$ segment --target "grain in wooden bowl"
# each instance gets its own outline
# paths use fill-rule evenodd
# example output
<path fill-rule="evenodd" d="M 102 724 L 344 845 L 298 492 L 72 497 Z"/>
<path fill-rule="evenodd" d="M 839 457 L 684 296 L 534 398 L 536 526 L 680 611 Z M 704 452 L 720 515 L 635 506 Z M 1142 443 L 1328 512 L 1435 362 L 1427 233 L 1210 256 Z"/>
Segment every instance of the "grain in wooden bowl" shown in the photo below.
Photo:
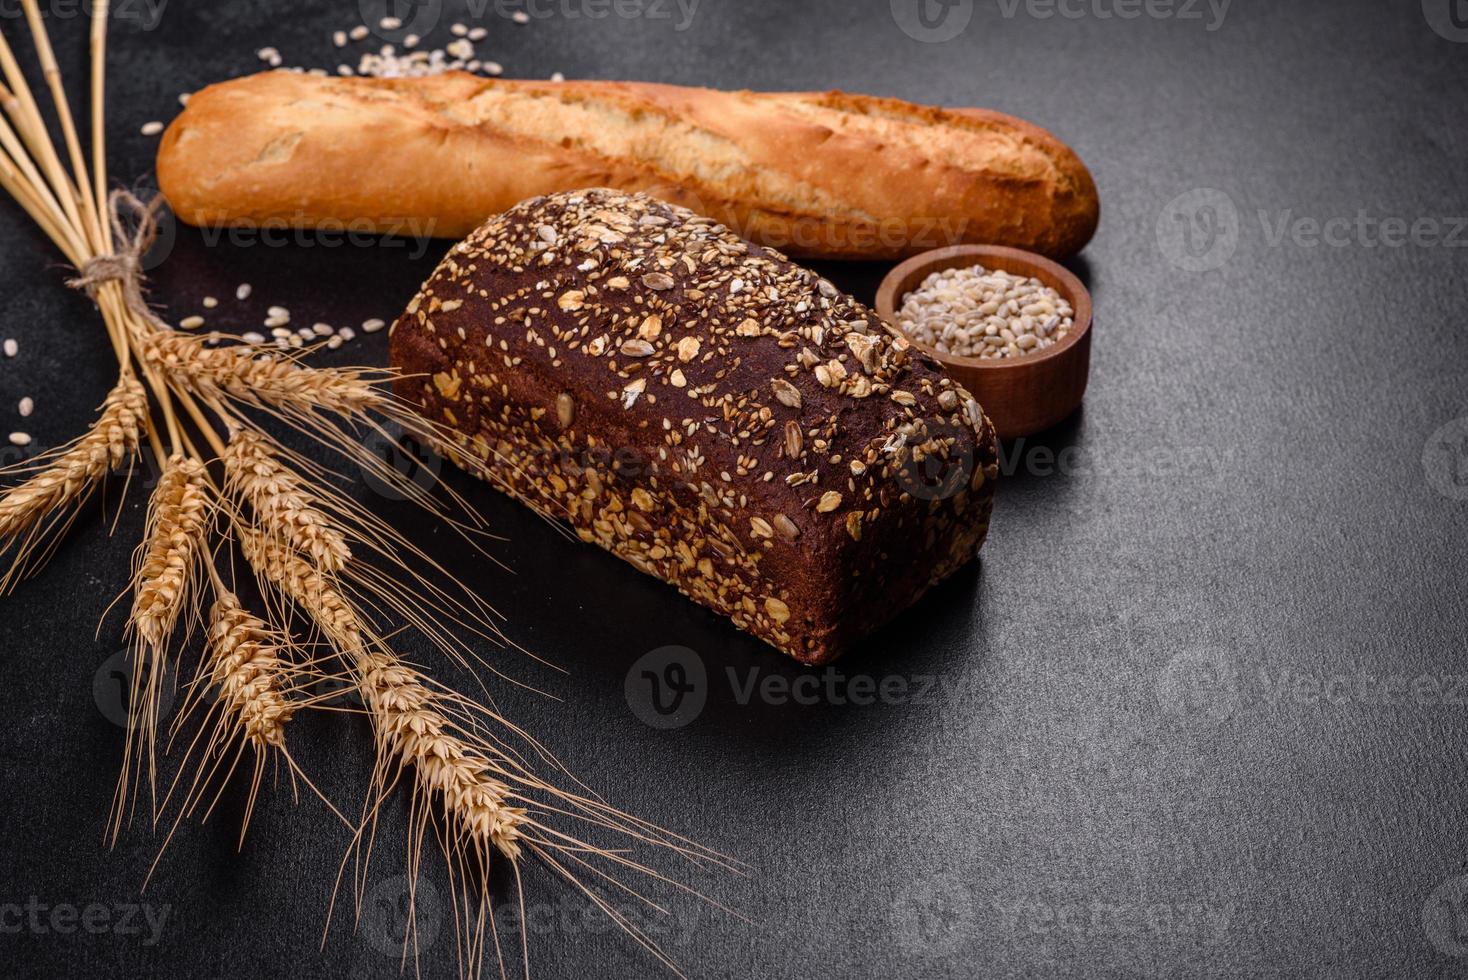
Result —
<path fill-rule="evenodd" d="M 1072 326 L 1047 347 L 1008 358 L 984 358 L 945 353 L 914 337 L 909 339 L 945 366 L 949 373 L 976 397 L 993 423 L 1000 439 L 1010 439 L 1044 430 L 1064 420 L 1080 405 L 1088 383 L 1091 341 L 1092 306 L 1089 292 L 1075 275 L 1057 263 L 1035 253 L 1001 246 L 961 245 L 926 252 L 899 264 L 884 279 L 876 295 L 876 312 L 900 333 L 898 312 L 905 298 L 935 272 L 977 266 L 1035 279 L 1059 293 L 1072 309 Z"/>

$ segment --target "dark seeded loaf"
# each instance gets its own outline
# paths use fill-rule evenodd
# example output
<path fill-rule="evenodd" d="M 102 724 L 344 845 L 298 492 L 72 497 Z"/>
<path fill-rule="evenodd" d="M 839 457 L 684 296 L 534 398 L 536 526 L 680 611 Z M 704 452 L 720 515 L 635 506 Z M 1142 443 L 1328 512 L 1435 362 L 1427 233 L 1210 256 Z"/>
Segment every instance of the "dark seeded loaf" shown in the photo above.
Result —
<path fill-rule="evenodd" d="M 392 328 L 392 363 L 413 377 L 400 382 L 400 393 L 459 434 L 450 457 L 650 574 L 655 575 L 803 662 L 829 662 L 976 555 L 989 526 L 997 453 L 992 428 L 975 401 L 931 360 L 888 331 L 872 312 L 774 251 L 747 243 L 714 221 L 646 196 L 592 189 L 529 200 L 494 218 L 453 249 Z"/>

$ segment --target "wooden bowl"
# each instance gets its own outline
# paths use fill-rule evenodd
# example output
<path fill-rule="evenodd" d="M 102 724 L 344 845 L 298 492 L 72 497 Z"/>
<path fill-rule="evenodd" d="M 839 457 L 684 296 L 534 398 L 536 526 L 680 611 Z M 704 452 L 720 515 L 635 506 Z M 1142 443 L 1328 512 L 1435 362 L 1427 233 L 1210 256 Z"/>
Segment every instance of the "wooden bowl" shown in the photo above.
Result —
<path fill-rule="evenodd" d="M 1002 246 L 959 245 L 926 252 L 901 263 L 888 273 L 877 291 L 876 310 L 883 319 L 898 332 L 896 313 L 906 295 L 934 272 L 980 264 L 987 268 L 1035 278 L 1060 293 L 1073 307 L 1073 326 L 1065 337 L 1042 352 L 1009 359 L 982 359 L 942 353 L 913 339 L 912 343 L 939 361 L 979 402 L 1003 440 L 1041 431 L 1064 420 L 1080 405 L 1088 382 L 1091 344 L 1092 305 L 1088 291 L 1074 274 L 1050 259 L 1027 251 Z"/>

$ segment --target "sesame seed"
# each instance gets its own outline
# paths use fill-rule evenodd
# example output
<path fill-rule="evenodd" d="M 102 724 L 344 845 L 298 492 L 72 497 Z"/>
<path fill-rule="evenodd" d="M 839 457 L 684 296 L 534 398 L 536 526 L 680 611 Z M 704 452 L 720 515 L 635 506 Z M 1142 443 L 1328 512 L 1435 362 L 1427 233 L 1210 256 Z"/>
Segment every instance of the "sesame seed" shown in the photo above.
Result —
<path fill-rule="evenodd" d="M 330 335 L 334 332 L 334 328 L 328 324 L 319 322 L 314 324 L 311 329 L 315 335 L 324 337 Z"/>
<path fill-rule="evenodd" d="M 461 23 L 455 23 L 451 25 L 451 33 L 456 37 L 463 37 L 467 36 L 469 32 L 469 28 L 465 25 Z"/>
<path fill-rule="evenodd" d="M 21 417 L 29 417 L 32 413 L 34 409 L 34 401 L 29 395 L 20 399 L 18 406 L 18 411 Z"/>
<path fill-rule="evenodd" d="M 415 34 L 409 34 L 404 38 L 403 43 L 404 47 L 410 49 L 415 48 L 419 43 L 421 39 L 419 35 Z"/>
<path fill-rule="evenodd" d="M 6 339 L 3 344 L 3 351 L 5 356 L 13 358 L 18 354 L 18 342 L 14 339 Z"/>
<path fill-rule="evenodd" d="M 550 77 L 550 81 L 557 83 L 566 81 L 563 73 L 556 71 Z"/>
<path fill-rule="evenodd" d="M 364 333 L 374 333 L 386 326 L 385 320 L 374 318 L 365 321 L 360 325 Z"/>
<path fill-rule="evenodd" d="M 488 33 L 487 28 L 482 27 L 476 27 L 469 31 L 468 38 L 472 41 L 477 42 L 482 41 L 487 38 Z"/>
<path fill-rule="evenodd" d="M 12 445 L 17 446 L 27 446 L 32 442 L 32 438 L 28 433 L 16 431 L 9 434 L 9 440 Z"/>
<path fill-rule="evenodd" d="M 202 304 L 205 309 L 215 309 L 218 305 L 218 299 L 212 296 L 205 296 L 202 300 Z"/>
<path fill-rule="evenodd" d="M 192 93 L 180 93 L 177 98 L 180 105 L 186 107 L 189 103 Z"/>
<path fill-rule="evenodd" d="M 403 22 L 399 17 L 389 16 L 381 19 L 379 23 L 380 28 L 387 31 L 395 31 L 401 29 Z"/>
<path fill-rule="evenodd" d="M 356 333 L 351 327 L 343 326 L 337 333 L 337 338 L 343 342 L 349 341 L 355 339 Z"/>
<path fill-rule="evenodd" d="M 243 301 L 248 299 L 252 292 L 252 286 L 246 282 L 237 287 L 236 292 L 236 296 L 238 300 Z"/>
<path fill-rule="evenodd" d="M 264 343 L 266 339 L 264 335 L 258 332 L 250 331 L 241 335 L 241 340 L 248 344 L 256 345 Z"/>
<path fill-rule="evenodd" d="M 345 31 L 338 30 L 333 33 L 332 37 L 335 47 L 340 48 L 345 47 L 348 41 L 348 37 Z"/>
<path fill-rule="evenodd" d="M 179 322 L 179 326 L 184 329 L 196 329 L 203 326 L 205 322 L 204 317 L 197 315 L 193 315 L 184 318 Z"/>
<path fill-rule="evenodd" d="M 289 318 L 273 317 L 269 317 L 264 321 L 263 325 L 268 328 L 277 329 L 284 328 L 289 322 Z"/>
<path fill-rule="evenodd" d="M 289 320 L 291 316 L 289 309 L 274 304 L 267 309 L 267 317 Z"/>
<path fill-rule="evenodd" d="M 333 336 L 326 341 L 326 345 L 328 349 L 335 350 L 341 347 L 343 343 L 343 339 L 339 336 Z"/>
<path fill-rule="evenodd" d="M 164 124 L 158 121 L 149 121 L 142 126 L 140 130 L 142 136 L 155 136 L 163 132 Z"/>
<path fill-rule="evenodd" d="M 504 71 L 503 67 L 500 63 L 493 61 L 488 61 L 483 63 L 483 70 L 491 76 L 500 76 Z"/>
<path fill-rule="evenodd" d="M 517 10 L 512 15 L 513 22 L 520 25 L 524 25 L 530 23 L 530 17 L 525 11 Z"/>
<path fill-rule="evenodd" d="M 360 41 L 366 38 L 369 33 L 369 29 L 364 25 L 359 25 L 351 29 L 349 36 L 352 41 Z"/>
<path fill-rule="evenodd" d="M 297 335 L 306 340 L 315 340 L 316 335 L 312 328 L 307 327 L 303 327 L 296 331 Z"/>

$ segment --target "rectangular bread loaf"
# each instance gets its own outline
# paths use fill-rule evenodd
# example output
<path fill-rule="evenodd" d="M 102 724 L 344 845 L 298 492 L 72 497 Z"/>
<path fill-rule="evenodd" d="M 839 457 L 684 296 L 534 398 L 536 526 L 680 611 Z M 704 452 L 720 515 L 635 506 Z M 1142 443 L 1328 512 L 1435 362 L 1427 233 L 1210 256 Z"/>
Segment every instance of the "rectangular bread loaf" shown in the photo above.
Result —
<path fill-rule="evenodd" d="M 824 279 L 708 219 L 647 196 L 599 189 L 534 198 L 498 216 L 453 248 L 392 328 L 392 363 L 405 374 L 398 392 L 455 433 L 449 456 L 541 511 L 802 661 L 821 664 L 838 656 L 976 555 L 988 528 L 998 456 L 993 430 L 978 404 L 937 365 Z"/>
<path fill-rule="evenodd" d="M 979 109 L 950 110 L 845 93 L 752 93 L 631 82 L 491 80 L 460 73 L 405 79 L 328 78 L 278 71 L 223 82 L 196 93 L 162 139 L 156 165 L 161 188 L 180 219 L 197 225 L 283 223 L 294 226 L 375 229 L 401 235 L 461 238 L 494 214 L 533 196 L 600 185 L 648 193 L 715 218 L 746 236 L 795 255 L 835 258 L 892 258 L 963 242 L 1017 246 L 1060 258 L 1080 250 L 1094 233 L 1099 211 L 1095 184 L 1077 155 L 1048 132 L 1014 117 Z"/>

